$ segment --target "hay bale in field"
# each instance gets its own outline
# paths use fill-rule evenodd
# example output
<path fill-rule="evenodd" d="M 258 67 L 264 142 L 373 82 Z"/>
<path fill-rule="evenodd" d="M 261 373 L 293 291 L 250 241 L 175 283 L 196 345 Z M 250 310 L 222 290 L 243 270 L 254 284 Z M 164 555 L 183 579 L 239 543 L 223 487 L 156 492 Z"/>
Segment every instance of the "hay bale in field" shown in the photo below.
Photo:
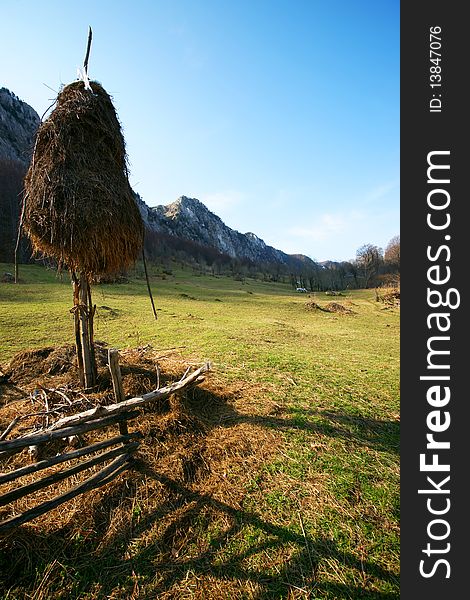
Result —
<path fill-rule="evenodd" d="M 39 126 L 33 158 L 25 179 L 25 202 L 24 227 L 36 252 L 41 252 L 58 260 L 60 265 L 67 265 L 71 270 L 80 271 L 90 276 L 116 272 L 127 268 L 134 263 L 142 247 L 143 237 L 143 222 L 128 181 L 124 138 L 111 98 L 99 83 L 91 82 L 92 91 L 85 89 L 84 81 L 77 81 L 66 86 L 58 96 L 57 105 L 47 120 Z"/>

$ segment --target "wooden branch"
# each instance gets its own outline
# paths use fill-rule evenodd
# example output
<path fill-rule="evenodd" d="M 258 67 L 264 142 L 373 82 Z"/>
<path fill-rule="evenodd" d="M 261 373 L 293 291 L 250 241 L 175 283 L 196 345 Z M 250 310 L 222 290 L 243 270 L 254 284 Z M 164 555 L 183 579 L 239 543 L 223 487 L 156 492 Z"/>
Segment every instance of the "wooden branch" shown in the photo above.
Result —
<path fill-rule="evenodd" d="M 29 521 L 48 512 L 63 503 L 85 492 L 101 486 L 109 482 L 129 467 L 129 456 L 126 454 L 118 457 L 109 465 L 90 477 L 82 483 L 75 486 L 65 493 L 56 497 L 49 501 L 45 502 L 34 508 L 26 511 L 19 515 L 8 518 L 0 523 L 0 533 Z"/>
<path fill-rule="evenodd" d="M 95 408 L 60 419 L 51 425 L 48 431 L 59 429 L 73 425 L 84 423 L 99 416 L 119 414 L 128 410 L 136 408 L 156 400 L 162 400 L 174 393 L 196 382 L 200 382 L 200 376 L 211 369 L 209 362 L 205 364 L 184 379 L 162 388 L 145 394 L 139 397 L 132 398 L 119 403 Z M 2 446 L 0 441 L 0 451 Z"/>
<path fill-rule="evenodd" d="M 27 434 L 23 437 L 12 440 L 4 441 L 0 442 L 0 458 L 6 452 L 12 450 L 18 451 L 23 448 L 30 445 L 35 445 L 70 436 L 82 434 L 93 430 L 100 429 L 123 420 L 132 419 L 139 415 L 139 411 L 127 412 L 122 411 L 110 414 L 101 412 L 97 409 L 103 409 L 106 407 L 98 407 L 93 409 L 96 419 L 83 422 L 55 430 L 50 429 L 44 430 L 40 433 L 31 434 Z"/>
<path fill-rule="evenodd" d="M 60 390 L 56 388 L 52 388 L 48 390 L 50 393 L 54 393 L 59 395 L 63 398 L 64 398 L 67 403 L 71 406 L 73 403 L 68 397 L 65 393 Z"/>
<path fill-rule="evenodd" d="M 49 467 L 81 457 L 115 445 L 133 440 L 137 440 L 143 437 L 140 432 L 135 432 L 127 435 L 120 435 L 104 441 L 100 442 L 66 453 L 61 454 L 38 462 L 33 464 L 22 467 L 8 473 L 0 473 L 0 485 L 14 480 L 31 473 L 40 471 Z"/>
<path fill-rule="evenodd" d="M 188 367 L 181 378 L 180 378 L 179 382 L 180 381 L 184 380 L 190 371 L 190 367 Z"/>
<path fill-rule="evenodd" d="M 117 349 L 109 349 L 108 354 L 108 364 L 111 376 L 114 394 L 116 399 L 116 402 L 119 403 L 125 400 L 125 396 L 123 388 L 121 372 L 119 364 L 119 353 Z"/>
<path fill-rule="evenodd" d="M 71 275 L 73 287 L 73 301 L 74 305 L 71 311 L 74 316 L 74 327 L 76 350 L 79 372 L 80 383 L 81 387 L 85 388 L 85 380 L 82 350 L 80 332 L 80 317 L 79 313 L 80 295 L 80 287 L 78 278 L 75 272 L 71 270 Z"/>
<path fill-rule="evenodd" d="M 45 413 L 46 425 L 46 429 L 49 425 L 49 406 L 47 392 L 44 390 L 42 390 L 43 396 L 44 396 L 45 406 Z"/>
<path fill-rule="evenodd" d="M 145 274 L 147 286 L 149 297 L 151 301 L 152 308 L 155 320 L 157 320 L 158 319 L 156 310 L 152 293 L 150 285 L 149 279 L 146 262 L 145 249 L 144 250 L 145 243 L 143 243 L 142 248 L 142 255 L 143 263 Z"/>
<path fill-rule="evenodd" d="M 0 506 L 3 506 L 29 494 L 59 482 L 96 465 L 107 461 L 123 454 L 129 454 L 136 450 L 139 444 L 138 442 L 134 442 L 125 446 L 121 446 L 100 454 L 88 460 L 58 472 L 52 474 L 29 484 L 21 486 L 16 489 L 6 493 L 0 496 Z"/>
<path fill-rule="evenodd" d="M 89 342 L 90 348 L 91 362 L 93 373 L 93 379 L 95 385 L 96 381 L 98 375 L 94 342 L 94 318 L 96 311 L 96 305 L 93 305 L 92 301 L 91 290 L 91 285 L 88 285 L 87 292 L 88 310 L 89 332 Z"/>
<path fill-rule="evenodd" d="M 160 387 L 160 368 L 158 363 L 157 361 L 155 366 L 156 368 L 156 380 L 157 378 L 156 385 L 156 389 L 158 390 Z"/>
<path fill-rule="evenodd" d="M 0 436 L 0 441 L 4 440 L 11 431 L 17 424 L 21 419 L 21 417 L 17 415 L 10 423 L 4 431 Z"/>
<path fill-rule="evenodd" d="M 80 301 L 79 313 L 80 317 L 80 326 L 81 346 L 84 366 L 85 390 L 88 391 L 92 389 L 95 385 L 95 372 L 93 362 L 93 358 L 90 339 L 93 337 L 90 331 L 90 325 L 88 299 L 88 289 L 89 285 L 87 275 L 83 271 L 80 275 L 79 287 Z"/>

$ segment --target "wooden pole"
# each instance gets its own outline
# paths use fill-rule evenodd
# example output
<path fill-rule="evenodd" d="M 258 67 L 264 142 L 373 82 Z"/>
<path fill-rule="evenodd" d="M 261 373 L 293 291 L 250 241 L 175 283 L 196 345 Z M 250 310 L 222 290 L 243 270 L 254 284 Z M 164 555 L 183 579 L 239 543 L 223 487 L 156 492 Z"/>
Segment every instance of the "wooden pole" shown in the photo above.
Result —
<path fill-rule="evenodd" d="M 90 318 L 88 284 L 87 274 L 81 273 L 79 283 L 79 308 L 80 330 L 80 337 L 83 361 L 84 373 L 84 386 L 85 390 L 90 390 L 96 385 L 95 370 L 96 370 L 93 359 L 93 354 L 91 346 L 91 339 L 94 337 L 90 327 Z"/>
<path fill-rule="evenodd" d="M 111 376 L 116 403 L 119 403 L 125 400 L 125 396 L 122 382 L 122 378 L 119 363 L 119 354 L 117 349 L 109 349 L 108 354 L 108 364 Z M 125 435 L 128 434 L 128 427 L 126 421 L 121 421 L 119 424 L 119 430 L 121 435 Z"/>
<path fill-rule="evenodd" d="M 151 302 L 153 313 L 156 321 L 158 319 L 156 310 L 150 285 L 149 279 L 146 262 L 145 252 L 144 245 L 142 247 L 142 257 L 146 280 L 148 292 Z"/>
<path fill-rule="evenodd" d="M 88 71 L 88 64 L 91 47 L 92 37 L 92 29 L 90 25 L 88 36 L 86 53 L 84 61 L 84 70 L 86 74 Z"/>
<path fill-rule="evenodd" d="M 81 388 L 85 388 L 85 380 L 83 360 L 81 339 L 80 336 L 80 285 L 79 280 L 75 272 L 71 272 L 72 283 L 73 287 L 73 307 L 71 311 L 74 316 L 74 326 L 76 350 L 80 383 Z"/>
<path fill-rule="evenodd" d="M 91 287 L 92 286 L 88 285 L 87 295 L 88 299 L 88 308 L 89 330 L 90 349 L 91 355 L 91 364 L 93 372 L 93 377 L 94 385 L 96 385 L 97 376 L 98 376 L 97 370 L 95 350 L 94 341 L 94 318 L 96 311 L 96 305 L 93 305 L 91 294 Z"/>

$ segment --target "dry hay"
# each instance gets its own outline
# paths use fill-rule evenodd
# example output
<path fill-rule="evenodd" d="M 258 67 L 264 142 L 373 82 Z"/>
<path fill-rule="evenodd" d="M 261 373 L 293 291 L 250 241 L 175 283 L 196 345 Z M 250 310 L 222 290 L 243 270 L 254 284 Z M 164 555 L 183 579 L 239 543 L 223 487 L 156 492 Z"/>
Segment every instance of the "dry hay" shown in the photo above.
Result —
<path fill-rule="evenodd" d="M 355 314 L 353 310 L 347 307 L 342 304 L 335 302 L 330 302 L 323 306 L 318 304 L 313 300 L 306 303 L 307 310 L 318 310 L 331 313 L 335 313 L 345 315 L 350 315 Z"/>
<path fill-rule="evenodd" d="M 339 303 L 334 302 L 330 302 L 325 305 L 324 309 L 325 311 L 335 313 L 347 315 L 345 314 L 352 314 L 355 312 L 354 311 Z"/>
<path fill-rule="evenodd" d="M 260 507 L 267 508 L 266 497 L 274 490 L 280 490 L 288 502 L 310 505 L 321 497 L 318 480 L 304 482 L 302 489 L 310 492 L 305 498 L 299 492 L 298 482 L 287 473 L 266 470 L 266 465 L 281 457 L 283 446 L 280 435 L 265 423 L 276 423 L 281 416 L 271 417 L 273 406 L 265 402 L 257 408 L 249 403 L 253 396 L 253 385 L 238 381 L 229 385 L 218 372 L 211 372 L 204 383 L 173 395 L 165 405 L 152 404 L 130 423 L 130 431 L 139 431 L 144 435 L 134 467 L 103 487 L 77 497 L 7 535 L 1 542 L 5 556 L 11 557 L 8 586 L 17 585 L 18 597 L 32 597 L 40 581 L 29 574 L 46 560 L 51 568 L 44 580 L 43 597 L 75 597 L 74 574 L 81 569 L 94 573 L 82 594 L 91 598 L 179 598 L 193 596 L 199 598 L 259 598 L 270 586 L 268 580 L 259 578 L 247 560 L 243 546 L 234 553 L 232 546 L 242 543 L 246 535 L 258 531 L 259 541 L 254 546 L 257 560 L 268 560 L 273 568 L 284 569 L 298 550 L 297 545 L 278 536 L 276 525 L 259 516 Z M 177 354 L 145 346 L 120 351 L 120 363 L 124 378 L 150 378 L 154 388 L 156 361 L 161 367 L 161 380 L 174 381 L 185 372 L 188 362 Z M 23 511 L 65 491 L 71 486 L 67 479 L 0 510 L 0 518 Z M 117 433 L 115 426 L 106 432 L 89 432 L 83 436 L 82 444 L 90 444 Z M 29 459 L 26 451 L 8 459 L 8 469 L 21 466 Z M 234 576 L 221 573 L 219 567 L 231 553 Z M 42 373 L 39 358 L 36 362 L 36 376 L 47 377 L 50 386 L 66 373 L 54 376 Z M 304 582 L 301 564 L 290 573 L 292 582 L 299 585 Z M 58 563 L 66 564 L 72 575 L 62 580 Z M 33 376 L 31 381 L 22 380 L 25 389 L 34 387 Z M 75 477 L 76 484 L 89 475 L 89 471 Z M 264 556 L 264 543 L 275 544 Z M 56 447 L 49 450 L 56 452 L 69 449 Z M 46 360 L 55 353 L 48 348 Z M 142 586 L 141 593 L 134 593 L 136 586 Z M 1 427 L 5 413 L 0 408 Z M 24 484 L 33 479 L 32 475 L 25 478 Z M 15 365 L 26 362 L 24 356 Z M 124 582 L 123 572 L 130 575 Z"/>
<path fill-rule="evenodd" d="M 74 545 L 74 540 L 79 539 L 98 557 L 116 555 L 113 560 L 118 560 L 121 539 L 132 546 L 131 538 L 135 538 L 136 550 L 144 552 L 147 545 L 153 546 L 158 539 L 153 558 L 157 572 L 178 569 L 179 561 L 191 550 L 195 557 L 203 556 L 210 549 L 207 538 L 199 529 L 201 521 L 207 522 L 207 527 L 230 533 L 238 519 L 237 512 L 243 508 L 248 482 L 272 460 L 280 445 L 278 433 L 253 422 L 236 409 L 241 399 L 238 384 L 226 385 L 212 372 L 203 384 L 186 389 L 162 403 L 153 403 L 129 424 L 130 431 L 140 431 L 143 435 L 134 466 L 103 487 L 77 497 L 6 535 L 2 542 L 4 552 L 16 551 L 11 572 L 23 571 L 24 565 L 37 561 L 37 556 L 54 555 L 60 547 L 66 554 Z M 162 369 L 159 381 L 173 381 L 185 372 L 188 363 L 175 354 L 161 358 L 150 346 L 122 351 L 120 364 L 124 377 L 150 378 L 157 359 Z M 0 520 L 27 510 L 64 492 L 73 484 L 70 480 L 64 480 L 0 508 Z M 0 408 L 0 426 L 2 431 L 13 414 L 32 410 L 31 404 L 16 402 Z M 117 425 L 104 430 L 86 433 L 80 439 L 80 445 L 88 445 L 117 434 Z M 2 462 L 0 470 L 13 470 L 32 461 L 26 449 Z M 39 458 L 71 450 L 67 440 L 50 443 Z M 210 591 L 220 584 L 222 598 L 228 584 L 211 577 L 204 584 Z M 92 473 L 88 470 L 74 476 L 73 485 L 81 482 Z M 2 494 L 16 488 L 17 482 L 2 485 Z M 166 590 L 155 581 L 155 598 Z M 38 475 L 33 474 L 23 477 L 24 484 L 34 481 Z M 54 468 L 42 471 L 42 477 L 50 474 Z M 52 356 L 54 352 L 47 348 L 43 355 Z M 12 361 L 15 366 L 26 359 L 24 355 L 20 360 Z M 32 389 L 34 376 L 30 383 L 23 387 Z M 24 540 L 18 553 L 18 539 Z M 74 463 L 64 463 L 64 469 Z"/>
<path fill-rule="evenodd" d="M 49 408 L 53 410 L 55 401 L 63 405 L 65 396 L 73 402 L 70 410 L 63 411 L 63 415 L 75 413 L 97 404 L 106 405 L 115 402 L 108 365 L 108 347 L 106 343 L 97 341 L 94 345 L 98 374 L 96 390 L 86 395 L 81 391 L 75 345 L 66 345 L 58 347 L 45 347 L 18 352 L 1 370 L 2 376 L 0 383 L 6 383 L 3 396 L 13 389 L 22 390 L 23 404 L 15 402 L 14 406 L 4 406 L 0 418 L 0 427 L 9 425 L 5 421 L 19 415 L 35 412 L 32 408 L 35 404 L 43 402 L 42 396 L 45 391 L 49 396 Z M 182 363 L 171 357 L 165 362 L 165 373 L 157 372 L 157 363 L 160 362 L 159 356 L 150 345 L 131 349 L 126 349 L 120 352 L 120 365 L 125 395 L 129 397 L 139 396 L 159 386 L 163 387 L 181 376 Z M 36 420 L 32 424 L 38 426 L 42 424 Z M 83 406 L 77 401 L 83 398 Z"/>
<path fill-rule="evenodd" d="M 310 301 L 308 301 L 305 306 L 307 310 L 322 310 L 322 309 L 319 304 L 312 300 Z"/>
<path fill-rule="evenodd" d="M 166 400 L 155 402 L 141 409 L 141 416 L 132 422 L 131 429 L 137 429 L 145 435 L 140 454 L 150 464 L 162 471 L 188 484 L 200 481 L 202 473 L 207 477 L 211 470 L 208 465 L 216 456 L 223 473 L 234 467 L 228 464 L 237 456 L 241 459 L 240 474 L 251 461 L 259 462 L 274 450 L 272 434 L 261 430 L 258 426 L 245 423 L 243 415 L 232 408 L 239 395 L 240 383 L 229 386 L 217 380 L 216 374 L 211 374 L 210 381 L 184 390 Z M 8 435 L 8 439 L 45 425 L 44 410 L 49 410 L 50 423 L 62 416 L 79 412 L 99 404 L 104 405 L 115 402 L 107 366 L 106 344 L 98 343 L 96 349 L 99 374 L 97 391 L 85 394 L 80 390 L 74 346 L 64 346 L 59 348 L 47 347 L 18 353 L 4 369 L 7 382 L 0 386 L 0 394 L 10 387 L 22 393 L 15 399 L 0 406 L 0 434 L 14 418 L 20 417 L 19 425 Z M 120 364 L 126 398 L 136 396 L 179 379 L 189 365 L 176 354 L 162 356 L 148 345 L 120 351 Z M 27 449 L 8 459 L 9 468 L 21 466 L 29 460 Z M 99 441 L 103 436 L 103 431 L 84 434 L 83 444 Z M 45 453 L 63 451 L 66 441 L 45 448 Z M 45 490 L 40 497 L 36 495 L 34 501 L 22 500 L 34 504 L 47 498 L 50 491 Z M 209 477 L 211 486 L 219 487 L 221 482 L 218 474 L 215 480 Z M 263 458 L 250 456 L 264 447 Z M 16 503 L 17 510 L 25 510 Z"/>
<path fill-rule="evenodd" d="M 39 126 L 33 158 L 25 179 L 25 203 L 24 228 L 31 240 L 34 251 L 55 258 L 60 264 L 92 276 L 122 271 L 134 263 L 142 247 L 143 235 L 143 222 L 128 181 L 124 138 L 111 98 L 99 83 L 91 82 L 92 91 L 86 90 L 81 80 L 65 86 L 58 96 L 57 105 L 47 120 Z"/>
<path fill-rule="evenodd" d="M 389 306 L 400 306 L 400 287 L 386 287 L 376 291 L 376 299 L 381 302 Z"/>

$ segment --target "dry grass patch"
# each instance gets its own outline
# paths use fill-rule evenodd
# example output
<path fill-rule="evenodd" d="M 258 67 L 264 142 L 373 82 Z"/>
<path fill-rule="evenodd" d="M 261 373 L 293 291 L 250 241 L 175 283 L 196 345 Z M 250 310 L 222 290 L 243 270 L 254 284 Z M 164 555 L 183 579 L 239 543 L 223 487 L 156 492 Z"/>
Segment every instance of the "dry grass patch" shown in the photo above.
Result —
<path fill-rule="evenodd" d="M 250 482 L 277 454 L 281 446 L 280 435 L 236 411 L 248 386 L 242 383 L 224 386 L 214 373 L 204 384 L 174 395 L 167 401 L 145 408 L 129 429 L 141 431 L 144 436 L 132 469 L 105 486 L 73 499 L 38 519 L 11 532 L 2 539 L 2 552 L 14 557 L 3 588 L 15 587 L 15 597 L 26 597 L 33 592 L 37 598 L 70 598 L 81 588 L 84 598 L 113 598 L 148 597 L 149 590 L 163 598 L 184 598 L 192 589 L 194 597 L 255 598 L 263 587 L 264 576 L 260 564 L 251 575 L 250 552 L 233 563 L 233 554 L 239 555 L 244 545 L 246 518 L 253 520 L 261 535 L 271 538 L 270 527 L 253 512 L 246 512 L 245 501 L 250 492 Z M 11 403 L 7 399 L 0 410 L 2 428 L 14 416 L 23 416 L 20 432 L 44 424 L 42 415 L 25 416 L 40 407 L 34 390 L 47 389 L 49 399 L 64 400 L 49 390 L 58 390 L 74 401 L 84 396 L 74 388 L 78 383 L 74 355 L 70 348 L 53 349 L 49 347 L 16 355 L 5 369 L 8 382 L 3 384 L 2 391 L 13 389 L 22 396 Z M 154 387 L 158 378 L 161 384 L 182 376 L 187 365 L 178 355 L 160 357 L 151 347 L 123 350 L 121 365 L 126 393 L 132 395 Z M 54 485 L 54 490 L 46 488 L 0 509 L 1 519 L 26 510 L 63 492 L 89 475 L 90 471 Z M 104 367 L 105 348 L 101 347 L 99 390 L 82 401 L 95 404 L 114 401 Z M 10 470 L 29 463 L 30 459 L 26 450 L 3 461 L 2 470 Z M 104 439 L 103 431 L 83 435 L 79 443 L 86 445 Z M 68 450 L 66 440 L 45 447 L 46 455 Z M 46 568 L 39 583 L 33 576 L 39 564 L 47 563 L 49 556 L 57 557 Z M 201 579 L 205 564 L 212 576 Z M 28 483 L 36 477 L 28 474 L 21 482 Z M 4 486 L 3 493 L 16 486 L 12 482 Z M 227 564 L 229 560 L 233 574 L 226 576 Z M 123 583 L 122 570 L 129 574 Z M 94 571 L 98 563 L 100 567 L 100 576 Z"/>

